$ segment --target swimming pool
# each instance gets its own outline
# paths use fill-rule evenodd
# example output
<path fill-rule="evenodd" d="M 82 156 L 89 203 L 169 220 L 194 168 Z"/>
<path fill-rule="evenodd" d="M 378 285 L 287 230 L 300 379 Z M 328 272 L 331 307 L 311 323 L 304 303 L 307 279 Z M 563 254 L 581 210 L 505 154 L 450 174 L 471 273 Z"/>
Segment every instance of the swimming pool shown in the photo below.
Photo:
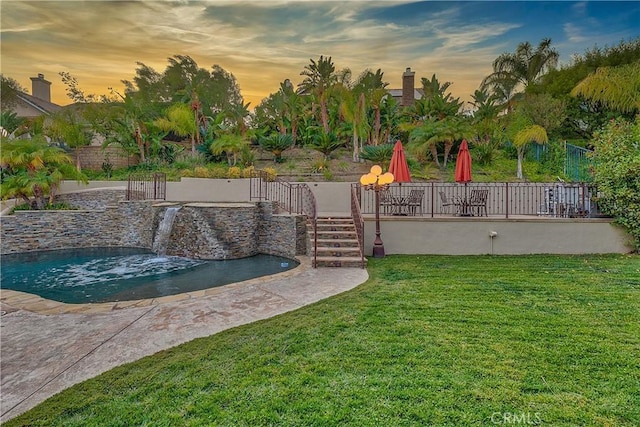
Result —
<path fill-rule="evenodd" d="M 146 249 L 110 247 L 47 251 L 2 255 L 0 288 L 32 293 L 48 299 L 66 303 L 90 303 L 124 301 L 152 298 L 206 289 L 285 271 L 298 266 L 297 262 L 286 258 L 262 254 L 240 259 L 218 261 L 202 260 L 171 256 L 159 256 Z"/>

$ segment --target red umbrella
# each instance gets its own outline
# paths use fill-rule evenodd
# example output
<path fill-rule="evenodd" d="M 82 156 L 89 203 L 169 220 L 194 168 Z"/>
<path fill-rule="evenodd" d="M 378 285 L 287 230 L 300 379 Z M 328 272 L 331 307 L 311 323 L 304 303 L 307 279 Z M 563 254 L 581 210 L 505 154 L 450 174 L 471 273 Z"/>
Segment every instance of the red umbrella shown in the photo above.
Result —
<path fill-rule="evenodd" d="M 394 176 L 394 182 L 402 183 L 405 182 L 411 182 L 411 178 L 409 170 L 403 149 L 402 143 L 398 140 L 394 147 L 393 153 L 390 164 L 389 170 Z"/>
<path fill-rule="evenodd" d="M 467 183 L 472 181 L 471 168 L 472 170 L 472 162 L 468 147 L 467 141 L 463 140 L 460 146 L 456 162 L 455 173 L 455 181 L 459 183 Z"/>
<path fill-rule="evenodd" d="M 465 184 L 465 198 L 461 213 L 464 217 L 469 215 L 467 203 L 467 183 L 472 181 L 472 176 L 471 172 L 472 166 L 472 162 L 468 147 L 467 141 L 463 140 L 460 146 L 456 162 L 454 178 L 456 182 Z"/>

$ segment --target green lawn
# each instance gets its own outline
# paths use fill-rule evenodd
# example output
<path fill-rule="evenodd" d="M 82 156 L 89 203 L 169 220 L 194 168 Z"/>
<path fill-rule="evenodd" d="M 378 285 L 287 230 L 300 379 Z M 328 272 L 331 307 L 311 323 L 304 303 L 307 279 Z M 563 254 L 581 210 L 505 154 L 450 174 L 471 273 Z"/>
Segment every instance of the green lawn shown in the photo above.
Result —
<path fill-rule="evenodd" d="M 369 262 L 370 280 L 352 291 L 290 313 L 194 341 L 116 369 L 71 388 L 5 425 L 103 426 L 171 426 L 344 425 L 367 426 L 441 425 L 460 426 L 475 425 L 640 426 L 640 256 L 609 255 L 605 256 L 393 256 Z"/>

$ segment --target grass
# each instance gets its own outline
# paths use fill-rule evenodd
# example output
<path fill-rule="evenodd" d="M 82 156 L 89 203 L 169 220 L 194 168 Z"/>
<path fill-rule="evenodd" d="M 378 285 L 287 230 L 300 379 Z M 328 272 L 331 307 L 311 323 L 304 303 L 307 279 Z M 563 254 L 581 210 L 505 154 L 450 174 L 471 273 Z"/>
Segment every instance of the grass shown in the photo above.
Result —
<path fill-rule="evenodd" d="M 104 426 L 139 425 L 167 426 L 178 425 L 194 426 L 317 425 L 397 426 L 422 425 L 455 426 L 507 424 L 504 419 L 556 426 L 634 426 L 640 424 L 640 257 L 629 255 L 581 256 L 393 256 L 369 261 L 370 280 L 356 289 L 290 313 L 194 341 L 112 370 L 60 393 L 25 414 L 6 423 L 6 427 L 24 425 Z"/>

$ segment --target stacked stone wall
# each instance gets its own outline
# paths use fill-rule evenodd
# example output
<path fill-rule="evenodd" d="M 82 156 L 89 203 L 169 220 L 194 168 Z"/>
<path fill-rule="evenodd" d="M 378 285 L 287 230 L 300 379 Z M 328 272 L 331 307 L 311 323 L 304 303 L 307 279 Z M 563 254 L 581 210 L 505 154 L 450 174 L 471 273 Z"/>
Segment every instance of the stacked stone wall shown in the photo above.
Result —
<path fill-rule="evenodd" d="M 274 215 L 271 202 L 225 204 L 193 203 L 183 205 L 176 216 L 166 254 L 205 259 L 235 259 L 263 253 L 293 258 L 306 253 L 306 223 L 304 217 L 279 214 Z M 0 231 L 0 254 L 48 250 L 89 247 L 136 247 L 152 249 L 154 234 L 170 203 L 157 203 L 150 201 L 119 201 L 102 209 L 87 210 L 33 211 L 17 211 L 14 215 L 3 216 Z M 118 191 L 108 190 L 103 198 L 116 197 Z M 93 196 L 99 199 L 97 190 Z"/>
<path fill-rule="evenodd" d="M 2 254 L 84 247 L 109 247 L 114 246 L 150 248 L 152 239 L 151 222 L 147 219 L 151 216 L 150 204 L 127 202 L 118 206 L 107 207 L 103 210 L 20 211 L 10 216 L 3 216 L 0 231 L 0 250 Z"/>
<path fill-rule="evenodd" d="M 67 203 L 70 207 L 75 209 L 96 210 L 100 210 L 104 209 L 108 206 L 114 206 L 126 199 L 126 189 L 98 189 L 94 190 L 87 190 L 74 193 L 60 194 L 55 197 L 55 201 Z"/>

